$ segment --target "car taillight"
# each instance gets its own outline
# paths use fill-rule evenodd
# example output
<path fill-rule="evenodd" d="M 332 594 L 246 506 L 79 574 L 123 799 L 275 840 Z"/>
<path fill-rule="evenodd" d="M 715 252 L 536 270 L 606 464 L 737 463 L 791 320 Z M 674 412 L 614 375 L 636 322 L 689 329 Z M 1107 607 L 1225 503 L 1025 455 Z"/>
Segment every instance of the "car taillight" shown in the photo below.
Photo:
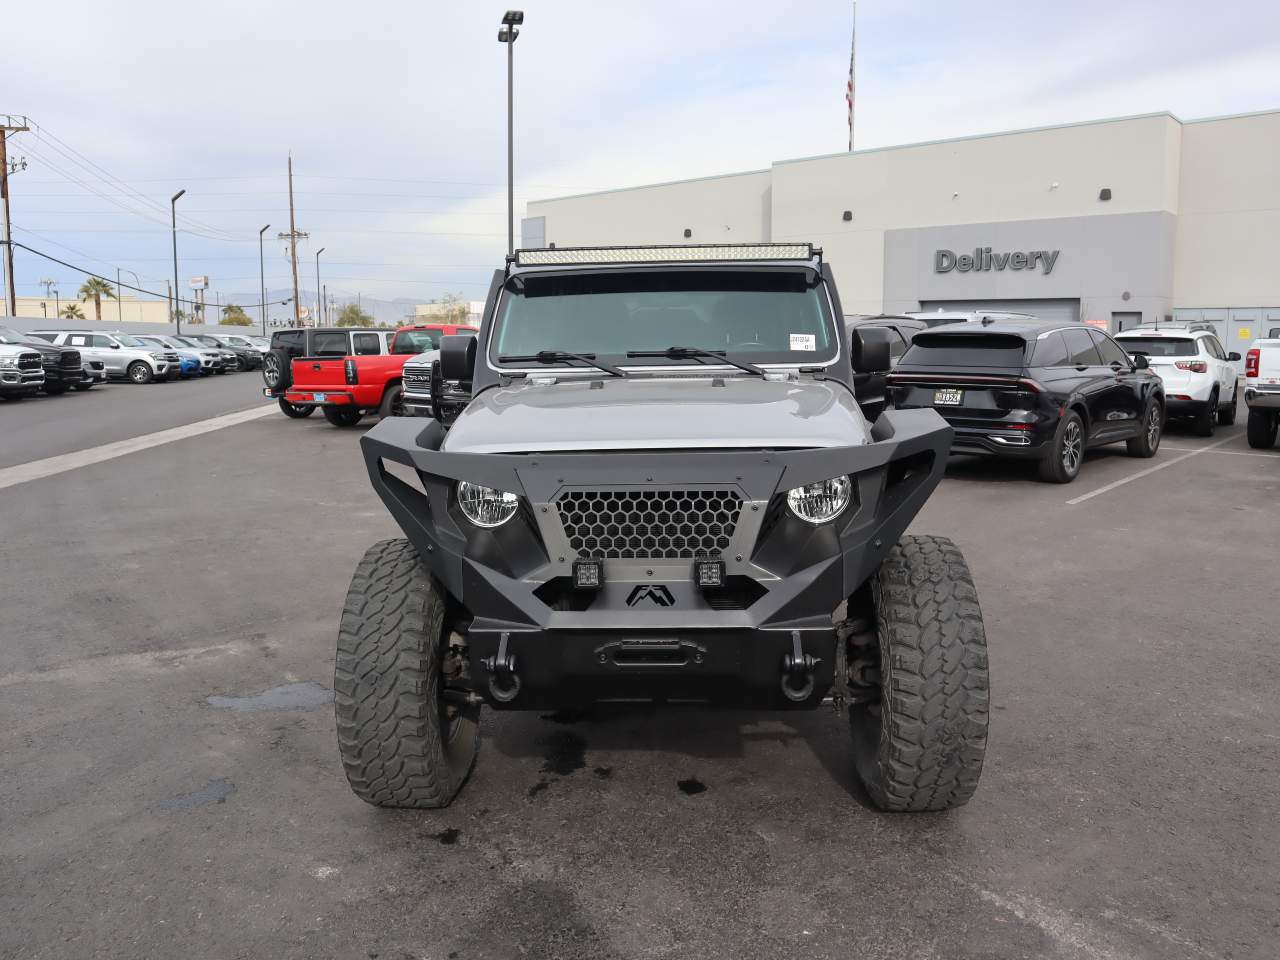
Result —
<path fill-rule="evenodd" d="M 1260 359 L 1260 348 L 1253 348 L 1247 351 L 1245 362 L 1245 376 L 1248 378 L 1257 378 L 1259 375 Z"/>
<path fill-rule="evenodd" d="M 356 363 L 353 359 L 347 358 L 344 362 L 346 384 L 358 384 L 358 375 Z"/>
<path fill-rule="evenodd" d="M 1194 361 L 1176 361 L 1175 366 L 1179 369 L 1197 373 L 1206 373 L 1208 369 L 1207 361 L 1196 360 Z"/>

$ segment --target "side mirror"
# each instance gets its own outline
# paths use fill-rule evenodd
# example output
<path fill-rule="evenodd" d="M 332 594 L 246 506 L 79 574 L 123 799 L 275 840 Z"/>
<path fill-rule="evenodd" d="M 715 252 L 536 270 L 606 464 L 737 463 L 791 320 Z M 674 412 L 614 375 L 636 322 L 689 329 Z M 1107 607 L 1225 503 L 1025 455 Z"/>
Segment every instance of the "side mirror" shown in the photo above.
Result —
<path fill-rule="evenodd" d="M 476 358 L 476 336 L 467 334 L 442 335 L 440 343 L 440 373 L 443 380 L 472 381 Z"/>
<path fill-rule="evenodd" d="M 1133 360 L 1134 368 L 1137 370 L 1148 370 L 1150 365 L 1146 355 L 1140 353 L 1134 355 Z"/>
<path fill-rule="evenodd" d="M 1228 361 L 1237 362 L 1242 359 L 1241 355 L 1237 352 L 1230 352 L 1227 357 Z"/>
<path fill-rule="evenodd" d="M 875 335 L 872 331 L 855 329 L 852 334 L 850 346 L 852 366 L 855 374 L 870 374 L 886 372 L 891 369 L 891 361 L 889 343 L 884 337 Z"/>
<path fill-rule="evenodd" d="M 111 350 L 112 349 L 120 349 L 120 345 L 117 343 L 112 342 L 110 345 Z"/>

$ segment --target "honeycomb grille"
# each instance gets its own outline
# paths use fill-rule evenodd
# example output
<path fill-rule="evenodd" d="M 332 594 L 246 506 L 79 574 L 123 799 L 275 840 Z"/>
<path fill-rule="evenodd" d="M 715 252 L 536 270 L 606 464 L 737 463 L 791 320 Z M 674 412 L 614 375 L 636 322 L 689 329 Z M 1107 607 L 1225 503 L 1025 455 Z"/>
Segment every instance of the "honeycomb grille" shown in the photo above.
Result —
<path fill-rule="evenodd" d="M 566 491 L 555 501 L 570 546 L 582 559 L 692 559 L 698 557 L 718 557 L 729 546 L 742 506 L 741 497 L 729 490 L 654 490 Z"/>

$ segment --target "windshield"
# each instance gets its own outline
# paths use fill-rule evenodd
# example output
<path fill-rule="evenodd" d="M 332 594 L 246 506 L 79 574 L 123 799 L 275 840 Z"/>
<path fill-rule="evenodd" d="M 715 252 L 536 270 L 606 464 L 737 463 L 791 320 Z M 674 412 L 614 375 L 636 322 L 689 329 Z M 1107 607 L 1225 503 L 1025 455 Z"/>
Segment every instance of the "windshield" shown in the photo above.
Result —
<path fill-rule="evenodd" d="M 136 337 L 125 335 L 117 335 L 113 338 L 124 347 L 148 349 L 155 349 L 155 344 L 143 341 Z"/>
<path fill-rule="evenodd" d="M 433 330 L 412 330 L 400 331 L 395 335 L 391 352 L 395 354 L 406 354 L 413 355 L 432 350 L 438 349 L 444 331 L 432 329 Z"/>
<path fill-rule="evenodd" d="M 526 276 L 505 291 L 491 350 L 491 358 L 530 356 L 545 350 L 595 354 L 601 360 L 632 365 L 697 365 L 695 358 L 627 359 L 628 351 L 659 351 L 674 347 L 722 351 L 750 362 L 808 364 L 829 361 L 837 352 L 827 305 L 807 273 L 799 271 L 747 272 L 697 270 Z"/>
<path fill-rule="evenodd" d="M 20 344 L 29 339 L 26 335 L 22 334 L 15 330 L 5 327 L 0 327 L 0 343 L 9 344 Z"/>
<path fill-rule="evenodd" d="M 1175 356 L 1195 356 L 1199 353 L 1194 339 L 1169 337 L 1153 338 L 1121 337 L 1116 340 L 1130 354 L 1140 353 L 1156 357 Z"/>

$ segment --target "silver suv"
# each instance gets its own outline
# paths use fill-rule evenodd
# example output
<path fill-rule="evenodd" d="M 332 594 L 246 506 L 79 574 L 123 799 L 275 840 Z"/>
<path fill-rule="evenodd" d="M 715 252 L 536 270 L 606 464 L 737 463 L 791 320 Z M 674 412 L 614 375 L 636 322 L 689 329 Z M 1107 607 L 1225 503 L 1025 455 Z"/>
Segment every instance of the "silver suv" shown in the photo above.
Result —
<path fill-rule="evenodd" d="M 58 345 L 70 346 L 79 349 L 84 358 L 102 361 L 108 378 L 117 379 L 126 378 L 135 383 L 146 384 L 158 379 L 176 379 L 180 372 L 180 360 L 176 353 L 121 332 L 94 332 L 79 330 L 34 330 L 31 335 Z"/>

